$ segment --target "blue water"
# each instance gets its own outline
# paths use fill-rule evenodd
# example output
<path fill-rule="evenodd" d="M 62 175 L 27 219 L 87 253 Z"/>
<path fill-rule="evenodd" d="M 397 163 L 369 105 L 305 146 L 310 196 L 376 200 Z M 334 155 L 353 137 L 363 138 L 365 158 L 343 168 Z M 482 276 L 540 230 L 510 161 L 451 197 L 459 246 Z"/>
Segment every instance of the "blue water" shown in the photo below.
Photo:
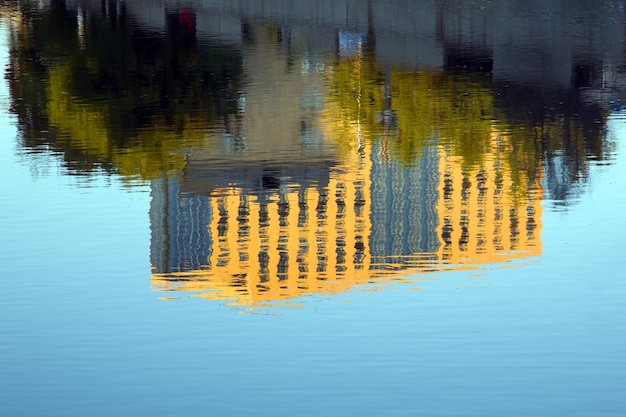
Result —
<path fill-rule="evenodd" d="M 232 306 L 228 302 L 185 296 L 169 301 L 151 287 L 150 184 L 104 173 L 83 176 L 69 171 L 55 152 L 33 152 L 18 145 L 19 125 L 11 111 L 8 85 L 3 82 L 0 91 L 0 347 L 0 416 L 194 416 L 198 415 L 232 416 L 622 416 L 626 407 L 626 278 L 623 239 L 626 234 L 626 115 L 615 111 L 606 121 L 607 140 L 614 145 L 608 161 L 591 162 L 583 192 L 571 199 L 567 207 L 547 196 L 542 203 L 541 255 L 478 268 L 413 275 L 405 282 L 364 283 L 338 295 L 309 294 L 297 299 L 292 308 Z M 8 65 L 7 26 L 1 26 L 0 67 Z"/>

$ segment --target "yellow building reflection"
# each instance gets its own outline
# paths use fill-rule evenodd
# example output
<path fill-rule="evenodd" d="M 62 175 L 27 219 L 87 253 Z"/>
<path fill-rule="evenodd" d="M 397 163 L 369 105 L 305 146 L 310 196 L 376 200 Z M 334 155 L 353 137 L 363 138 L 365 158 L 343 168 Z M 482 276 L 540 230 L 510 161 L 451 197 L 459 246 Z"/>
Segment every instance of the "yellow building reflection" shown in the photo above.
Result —
<path fill-rule="evenodd" d="M 542 252 L 540 239 L 543 189 L 540 177 L 530 179 L 522 173 L 513 171 L 504 158 L 511 150 L 506 138 L 494 132 L 491 138 L 491 147 L 494 151 L 485 154 L 483 165 L 468 170 L 462 166 L 462 162 L 460 158 L 451 154 L 445 147 L 440 147 L 439 184 L 440 195 L 437 204 L 438 221 L 437 233 L 441 238 L 441 245 L 437 253 L 437 260 L 456 265 L 483 264 L 502 262 L 512 259 L 538 255 Z M 513 180 L 514 175 L 523 177 Z"/>
<path fill-rule="evenodd" d="M 425 152 L 416 171 L 384 162 L 383 148 L 374 144 L 354 144 L 345 161 L 330 168 L 328 178 L 314 180 L 305 185 L 286 170 L 274 188 L 251 193 L 240 187 L 215 188 L 208 196 L 183 196 L 174 179 L 164 179 L 160 185 L 153 184 L 153 288 L 158 291 L 185 291 L 212 299 L 229 300 L 242 306 L 289 299 L 311 294 L 335 294 L 347 291 L 355 285 L 398 279 L 411 274 L 472 267 L 540 254 L 541 204 L 542 189 L 538 178 L 534 182 L 522 181 L 528 188 L 517 191 L 506 163 L 497 156 L 506 153 L 506 138 L 493 134 L 494 153 L 486 155 L 484 164 L 472 170 L 464 170 L 460 161 L 443 146 L 433 147 Z M 165 210 L 171 213 L 159 216 Z"/>
<path fill-rule="evenodd" d="M 159 270 L 170 268 L 170 272 L 152 274 L 152 283 L 156 290 L 199 292 L 202 296 L 218 299 L 230 299 L 245 305 L 291 298 L 313 293 L 340 293 L 359 283 L 367 282 L 371 277 L 368 243 L 371 224 L 370 174 L 372 162 L 364 153 L 355 152 L 339 166 L 322 168 L 326 175 L 319 176 L 306 185 L 292 181 L 293 171 L 285 171 L 286 176 L 274 179 L 278 183 L 256 193 L 248 194 L 244 189 L 235 187 L 214 189 L 211 195 L 188 197 L 204 207 L 196 210 L 207 223 L 200 222 L 199 227 L 205 227 L 203 242 L 194 244 L 191 240 L 183 241 L 179 247 L 198 247 L 211 242 L 199 251 L 205 254 L 205 258 L 193 263 L 201 269 L 187 270 L 176 262 L 158 265 L 153 250 L 153 264 Z M 164 188 L 177 186 L 175 179 L 163 179 L 161 186 L 153 185 L 153 211 L 156 200 L 161 209 L 171 205 L 164 200 Z M 165 225 L 167 221 L 161 217 L 159 222 L 153 212 L 153 249 L 155 236 L 161 236 L 155 225 Z M 259 178 L 260 183 L 273 181 L 266 176 Z M 169 193 L 175 200 L 179 194 L 177 190 Z M 167 248 L 159 242 L 156 248 Z"/>
<path fill-rule="evenodd" d="M 481 84 L 431 71 L 423 73 L 383 72 L 360 51 L 344 56 L 334 66 L 301 58 L 295 65 L 279 52 L 275 27 L 251 28 L 256 45 L 245 53 L 247 78 L 253 81 L 241 92 L 243 105 L 233 124 L 225 127 L 223 146 L 189 156 L 182 177 L 152 180 L 152 287 L 163 292 L 187 292 L 210 299 L 227 300 L 238 305 L 259 305 L 314 294 L 339 294 L 361 284 L 378 283 L 436 271 L 471 268 L 540 254 L 541 200 L 543 193 L 540 174 L 530 178 L 510 165 L 511 140 L 486 116 L 493 113 L 492 92 Z M 266 90 L 268 85 L 280 85 L 281 89 Z"/>

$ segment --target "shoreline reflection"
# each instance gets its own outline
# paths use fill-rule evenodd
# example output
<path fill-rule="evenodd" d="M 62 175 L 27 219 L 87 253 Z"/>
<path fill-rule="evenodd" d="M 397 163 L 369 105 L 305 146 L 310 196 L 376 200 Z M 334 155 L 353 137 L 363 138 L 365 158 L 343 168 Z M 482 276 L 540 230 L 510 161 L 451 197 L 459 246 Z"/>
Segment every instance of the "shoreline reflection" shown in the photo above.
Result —
<path fill-rule="evenodd" d="M 606 138 L 607 117 L 626 95 L 622 29 L 611 17 L 580 23 L 588 10 L 583 4 L 559 12 L 560 33 L 542 19 L 533 33 L 521 27 L 537 15 L 521 13 L 513 3 L 464 8 L 462 1 L 424 2 L 422 15 L 403 14 L 379 1 L 350 3 L 345 9 L 325 10 L 323 0 L 282 13 L 214 2 L 189 2 L 185 6 L 151 1 L 56 1 L 42 2 L 7 2 L 0 10 L 10 29 L 11 55 L 7 73 L 21 149 L 26 152 L 59 155 L 68 174 L 111 176 L 150 184 L 152 288 L 166 292 L 186 291 L 247 305 L 283 300 L 313 293 L 342 293 L 355 285 L 460 268 L 476 268 L 540 255 L 543 205 L 556 210 L 574 203 L 588 180 L 590 161 L 610 163 L 611 148 Z M 625 12 L 613 1 L 602 4 L 620 16 Z M 586 43 L 576 34 L 580 24 L 586 28 Z M 605 55 L 597 55 L 599 44 L 606 44 Z"/>

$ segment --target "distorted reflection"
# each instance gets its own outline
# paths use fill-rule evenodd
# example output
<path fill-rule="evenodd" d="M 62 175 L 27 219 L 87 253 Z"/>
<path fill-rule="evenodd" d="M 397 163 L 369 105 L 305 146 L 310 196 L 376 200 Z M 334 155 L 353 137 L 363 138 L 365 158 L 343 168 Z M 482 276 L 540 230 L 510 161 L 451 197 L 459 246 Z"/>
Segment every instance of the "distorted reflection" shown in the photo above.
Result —
<path fill-rule="evenodd" d="M 272 170 L 242 165 L 239 169 L 205 171 L 201 174 L 212 179 L 198 190 L 187 188 L 190 183 L 197 184 L 197 171 L 186 172 L 182 180 L 169 178 L 153 181 L 151 206 L 153 283 L 158 289 L 194 291 L 210 298 L 231 299 L 243 304 L 252 304 L 314 293 L 339 293 L 355 285 L 405 276 L 410 273 L 430 272 L 510 260 L 541 254 L 541 186 L 539 176 L 523 191 L 515 190 L 512 170 L 496 153 L 485 155 L 485 162 L 471 170 L 463 170 L 461 161 L 442 146 L 427 146 L 415 167 L 402 167 L 399 162 L 384 162 L 383 146 L 370 143 L 360 146 L 353 142 L 353 152 L 330 170 L 323 166 L 284 167 Z M 509 144 L 493 132 L 494 147 L 506 148 Z"/>
<path fill-rule="evenodd" d="M 124 8 L 111 6 L 114 2 L 101 2 L 108 7 L 100 11 L 99 2 L 79 2 L 84 8 L 71 8 L 63 1 L 50 1 L 49 7 L 38 7 L 36 2 L 15 2 L 20 5 L 12 20 L 12 48 L 9 76 L 11 92 L 15 99 L 12 106 L 22 127 L 22 145 L 33 152 L 52 151 L 63 156 L 66 167 L 74 173 L 88 173 L 99 169 L 128 178 L 151 179 L 169 171 L 178 172 L 184 167 L 185 151 L 206 147 L 205 135 L 228 114 L 236 109 L 242 73 L 242 58 L 237 46 L 225 41 L 198 45 L 190 16 L 183 11 L 165 11 L 161 30 L 137 25 Z"/>
<path fill-rule="evenodd" d="M 461 268 L 473 268 L 541 255 L 542 207 L 567 207 L 585 187 L 590 161 L 611 158 L 604 132 L 610 103 L 624 93 L 623 31 L 610 15 L 595 17 L 583 42 L 574 28 L 590 8 L 580 3 L 559 14 L 561 29 L 531 21 L 537 14 L 520 14 L 515 5 L 478 2 L 471 7 L 455 1 L 425 2 L 419 14 L 404 13 L 414 8 L 386 7 L 384 1 L 346 2 L 343 7 L 325 8 L 322 0 L 286 9 L 222 2 L 177 2 L 53 1 L 45 2 L 11 2 L 1 10 L 11 23 L 11 58 L 8 78 L 24 151 L 62 154 L 67 172 L 91 175 L 113 174 L 150 182 L 152 287 L 157 291 L 180 292 L 251 305 L 317 293 L 342 293 L 356 285 Z M 513 14 L 517 23 L 537 26 L 536 32 L 508 24 Z M 593 54 L 602 43 L 604 55 Z"/>

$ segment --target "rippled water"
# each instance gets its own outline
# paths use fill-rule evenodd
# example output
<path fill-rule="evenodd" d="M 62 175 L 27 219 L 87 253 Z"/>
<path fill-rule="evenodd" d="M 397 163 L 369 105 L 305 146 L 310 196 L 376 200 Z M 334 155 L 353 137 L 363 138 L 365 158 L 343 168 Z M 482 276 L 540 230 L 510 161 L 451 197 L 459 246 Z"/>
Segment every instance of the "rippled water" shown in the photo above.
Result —
<path fill-rule="evenodd" d="M 159 415 L 333 415 L 620 416 L 625 408 L 626 364 L 626 271 L 622 264 L 626 178 L 626 74 L 624 1 L 546 2 L 382 1 L 56 1 L 7 1 L 0 4 L 0 62 L 7 77 L 0 90 L 0 166 L 2 202 L 0 213 L 0 416 Z"/>

